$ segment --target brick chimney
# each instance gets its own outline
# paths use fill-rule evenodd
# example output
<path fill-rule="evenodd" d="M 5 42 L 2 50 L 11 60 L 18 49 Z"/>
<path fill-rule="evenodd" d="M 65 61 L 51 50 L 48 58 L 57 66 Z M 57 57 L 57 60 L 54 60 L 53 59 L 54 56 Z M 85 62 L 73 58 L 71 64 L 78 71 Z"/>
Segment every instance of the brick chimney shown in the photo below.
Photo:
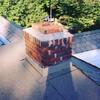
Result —
<path fill-rule="evenodd" d="M 37 62 L 40 66 L 38 67 L 44 68 L 57 65 L 61 63 L 61 62 L 65 62 L 70 58 L 72 53 L 71 46 L 73 38 L 73 35 L 68 32 L 60 23 L 54 22 L 42 22 L 40 23 L 36 23 L 32 25 L 32 27 L 25 29 L 24 36 L 25 39 L 26 53 L 29 59 L 31 59 L 31 62 Z"/>

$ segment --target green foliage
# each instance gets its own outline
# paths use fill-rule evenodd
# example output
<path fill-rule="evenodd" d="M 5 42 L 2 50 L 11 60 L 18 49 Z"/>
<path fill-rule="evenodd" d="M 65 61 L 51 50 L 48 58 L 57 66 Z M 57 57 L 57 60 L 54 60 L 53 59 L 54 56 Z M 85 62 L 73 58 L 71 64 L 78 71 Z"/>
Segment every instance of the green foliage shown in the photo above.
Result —
<path fill-rule="evenodd" d="M 96 28 L 100 28 L 100 16 L 98 16 L 95 21 L 95 26 Z"/>
<path fill-rule="evenodd" d="M 91 27 L 98 28 L 100 28 L 100 0 L 51 0 L 51 5 L 53 16 L 54 17 L 58 18 L 59 22 L 60 22 L 66 26 L 71 30 L 74 30 L 74 32 L 80 32 L 86 30 L 86 29 L 91 30 Z M 22 26 L 23 27 L 28 27 L 34 22 L 42 21 L 44 17 L 48 15 L 49 13 L 49 4 L 50 4 L 49 0 L 0 0 L 0 15 L 1 15 L 5 17 L 11 21 L 13 21 Z"/>
<path fill-rule="evenodd" d="M 91 30 L 91 26 L 93 30 L 95 28 L 100 28 L 100 19 L 99 21 L 100 17 L 100 1 L 98 0 L 62 0 L 62 2 L 60 4 L 60 8 L 61 10 L 61 6 L 63 10 L 59 11 L 62 12 L 58 15 L 60 15 L 59 20 L 62 24 L 67 25 L 69 28 L 70 29 L 74 30 L 74 32 L 79 32 L 87 30 Z M 99 27 L 95 27 L 95 25 L 97 26 Z M 56 17 L 58 17 L 57 15 Z"/>
<path fill-rule="evenodd" d="M 48 15 L 46 14 L 48 13 L 44 12 L 43 5 L 44 5 L 42 2 L 42 5 L 40 0 L 33 0 L 35 1 L 31 0 L 4 0 L 3 2 L 2 0 L 2 4 L 0 1 L 0 5 L 3 5 L 1 6 L 0 7 L 0 13 L 1 15 L 6 17 L 11 21 L 13 21 L 20 25 L 24 27 L 28 27 L 34 22 L 40 21 L 43 20 L 44 16 Z"/>

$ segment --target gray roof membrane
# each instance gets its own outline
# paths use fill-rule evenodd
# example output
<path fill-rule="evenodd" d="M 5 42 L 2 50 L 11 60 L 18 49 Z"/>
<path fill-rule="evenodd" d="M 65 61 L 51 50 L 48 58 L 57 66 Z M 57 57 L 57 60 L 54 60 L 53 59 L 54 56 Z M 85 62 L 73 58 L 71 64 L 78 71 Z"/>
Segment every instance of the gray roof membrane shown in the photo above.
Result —
<path fill-rule="evenodd" d="M 73 50 L 72 63 L 83 72 L 90 78 L 96 82 L 98 84 L 100 84 L 100 30 L 94 30 L 96 31 L 86 32 L 82 33 L 78 35 L 75 35 L 75 40 L 73 44 Z"/>
<path fill-rule="evenodd" d="M 5 42 L 1 40 L 4 40 L 4 38 L 8 40 L 10 42 L 15 42 L 21 39 L 22 39 L 23 35 L 23 33 L 22 28 L 17 27 L 17 26 L 10 22 L 6 19 L 1 16 L 0 17 L 0 40 L 3 42 Z M 4 43 L 5 45 L 6 43 L 7 42 Z"/>
<path fill-rule="evenodd" d="M 100 30 L 96 30 L 94 31 L 85 32 L 78 34 L 74 35 L 74 40 L 72 48 L 73 49 L 73 53 L 79 53 L 87 51 L 96 49 L 100 49 Z"/>
<path fill-rule="evenodd" d="M 86 62 L 91 64 L 92 65 L 97 67 L 100 68 L 100 49 L 96 49 L 96 50 L 87 51 L 87 52 L 80 53 L 73 55 L 73 56 Z"/>
<path fill-rule="evenodd" d="M 68 73 L 62 74 L 57 75 L 52 78 L 51 78 L 48 80 L 46 80 L 50 77 L 48 75 L 45 80 L 44 78 L 42 82 L 42 76 L 25 60 L 21 60 L 25 58 L 24 42 L 23 41 L 19 41 L 16 43 L 12 43 L 9 45 L 7 45 L 0 47 L 0 100 L 99 100 L 100 98 L 100 86 L 96 84 L 82 73 L 79 69 L 70 67 Z M 55 72 L 54 74 L 56 74 Z"/>

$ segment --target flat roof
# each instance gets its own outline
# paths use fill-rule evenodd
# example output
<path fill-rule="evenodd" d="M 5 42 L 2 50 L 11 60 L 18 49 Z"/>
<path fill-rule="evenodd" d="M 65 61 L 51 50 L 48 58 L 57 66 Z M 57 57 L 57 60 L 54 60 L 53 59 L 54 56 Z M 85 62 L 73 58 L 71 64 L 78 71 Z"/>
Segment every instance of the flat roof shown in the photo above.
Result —
<path fill-rule="evenodd" d="M 94 66 L 98 68 L 100 68 L 100 49 L 96 49 L 96 50 L 87 51 L 82 53 L 74 54 L 73 56 L 81 60 Z"/>
<path fill-rule="evenodd" d="M 37 100 L 99 100 L 100 98 L 100 86 L 96 84 L 82 73 L 79 69 L 75 68 L 73 69 L 71 66 L 71 71 L 65 74 L 59 75 L 58 76 L 53 78 L 48 81 L 45 81 L 41 82 L 41 78 L 40 74 L 37 73 L 35 69 L 31 67 L 29 63 L 28 64 L 26 60 L 22 60 L 25 58 L 25 54 L 24 45 L 23 41 L 19 41 L 16 43 L 11 43 L 11 44 L 0 47 L 0 100 L 34 100 L 32 99 Z M 55 74 L 56 76 L 56 73 Z"/>

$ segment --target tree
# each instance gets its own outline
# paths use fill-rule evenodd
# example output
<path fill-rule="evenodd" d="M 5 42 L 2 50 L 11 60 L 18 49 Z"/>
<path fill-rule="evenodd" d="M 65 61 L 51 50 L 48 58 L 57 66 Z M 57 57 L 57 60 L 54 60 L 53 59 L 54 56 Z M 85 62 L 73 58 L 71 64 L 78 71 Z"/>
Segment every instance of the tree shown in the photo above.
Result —
<path fill-rule="evenodd" d="M 78 32 L 86 30 L 91 30 L 91 28 L 92 26 L 92 29 L 99 28 L 100 26 L 99 22 L 100 10 L 100 2 L 99 0 L 0 0 L 0 15 L 4 16 L 5 17 L 9 20 L 15 22 L 23 27 L 28 27 L 32 24 L 31 23 L 42 21 L 44 18 L 45 17 L 49 15 L 50 11 L 50 1 L 51 1 L 52 16 L 57 18 L 59 21 L 60 22 L 66 26 L 71 30 L 76 30 L 73 32 Z"/>

